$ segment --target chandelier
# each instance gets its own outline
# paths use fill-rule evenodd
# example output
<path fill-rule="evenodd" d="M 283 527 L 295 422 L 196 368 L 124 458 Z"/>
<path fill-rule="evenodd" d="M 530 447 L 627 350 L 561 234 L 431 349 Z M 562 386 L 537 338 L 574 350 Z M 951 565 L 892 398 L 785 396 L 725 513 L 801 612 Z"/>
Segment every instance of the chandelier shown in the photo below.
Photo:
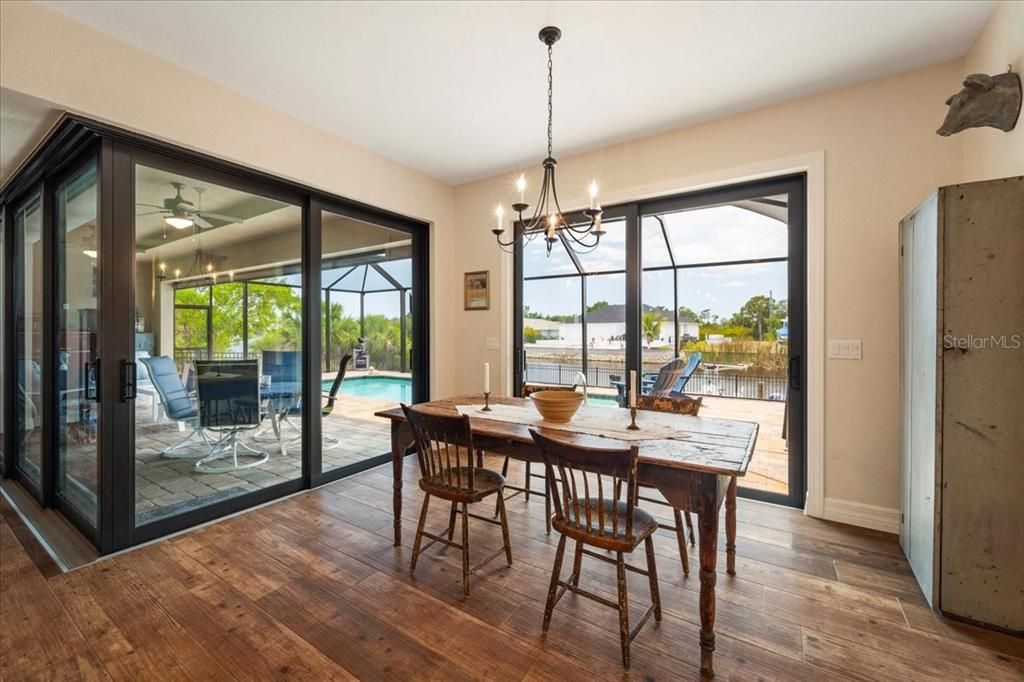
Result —
<path fill-rule="evenodd" d="M 547 157 L 542 161 L 543 177 L 540 193 L 531 217 L 523 216 L 530 207 L 525 201 L 526 179 L 521 174 L 516 182 L 518 201 L 511 206 L 516 218 L 513 228 L 513 237 L 508 242 L 501 239 L 505 231 L 503 206 L 499 204 L 495 210 L 496 224 L 492 230 L 501 249 L 510 253 L 524 246 L 539 235 L 544 235 L 548 256 L 554 244 L 561 239 L 566 247 L 578 253 L 586 253 L 596 248 L 605 232 L 601 222 L 602 211 L 597 200 L 597 186 L 594 180 L 589 186 L 590 206 L 582 212 L 590 221 L 574 224 L 564 218 L 558 199 L 555 177 L 556 160 L 552 155 L 553 148 L 552 135 L 553 93 L 552 58 L 553 46 L 561 37 L 560 28 L 549 26 L 540 30 L 539 38 L 547 47 L 548 90 Z"/>

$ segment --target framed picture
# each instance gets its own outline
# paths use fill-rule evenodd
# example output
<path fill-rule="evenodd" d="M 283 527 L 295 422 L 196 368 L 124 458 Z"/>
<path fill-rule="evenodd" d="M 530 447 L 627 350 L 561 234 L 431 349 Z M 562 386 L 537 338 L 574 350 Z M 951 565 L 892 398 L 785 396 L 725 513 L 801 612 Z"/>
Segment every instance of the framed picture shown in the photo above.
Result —
<path fill-rule="evenodd" d="M 464 274 L 464 310 L 489 310 L 490 304 L 489 275 L 489 271 L 479 271 L 475 272 L 469 272 Z"/>

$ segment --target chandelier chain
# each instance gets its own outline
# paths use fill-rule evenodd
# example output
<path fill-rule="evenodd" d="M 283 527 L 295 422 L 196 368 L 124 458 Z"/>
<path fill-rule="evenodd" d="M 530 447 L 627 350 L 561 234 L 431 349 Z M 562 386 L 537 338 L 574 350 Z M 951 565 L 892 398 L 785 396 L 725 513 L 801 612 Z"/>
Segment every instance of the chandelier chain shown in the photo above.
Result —
<path fill-rule="evenodd" d="M 552 157 L 553 145 L 552 123 L 553 115 L 553 60 L 552 55 L 553 49 L 552 45 L 548 45 L 548 59 L 547 63 L 548 73 L 548 115 L 547 138 L 548 140 L 547 153 L 548 158 Z"/>

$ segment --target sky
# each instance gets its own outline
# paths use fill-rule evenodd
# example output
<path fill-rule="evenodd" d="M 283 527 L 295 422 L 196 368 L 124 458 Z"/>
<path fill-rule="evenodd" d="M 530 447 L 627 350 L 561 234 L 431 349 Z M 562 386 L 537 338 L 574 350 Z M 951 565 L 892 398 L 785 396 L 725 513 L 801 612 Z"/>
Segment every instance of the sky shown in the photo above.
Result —
<path fill-rule="evenodd" d="M 787 228 L 784 223 L 735 206 L 719 206 L 662 215 L 677 264 L 707 263 L 788 256 Z M 788 298 L 786 262 L 743 265 L 711 266 L 678 270 L 679 286 L 679 304 L 698 312 L 707 308 L 720 317 L 729 317 L 754 295 L 770 295 L 776 300 Z M 543 280 L 524 284 L 524 302 L 531 310 L 544 314 L 573 314 L 579 311 L 580 289 L 578 278 L 560 280 Z M 624 221 L 608 221 L 608 234 L 594 251 L 579 258 L 588 272 L 625 269 Z M 575 267 L 560 245 L 547 257 L 543 240 L 535 239 L 525 250 L 524 270 L 525 276 L 575 272 Z M 652 217 L 644 217 L 641 250 L 644 268 L 671 264 L 659 223 Z M 613 303 L 625 303 L 625 279 L 623 275 L 603 275 L 587 278 L 588 304 L 603 300 Z M 642 292 L 644 304 L 672 308 L 672 271 L 645 272 Z"/>

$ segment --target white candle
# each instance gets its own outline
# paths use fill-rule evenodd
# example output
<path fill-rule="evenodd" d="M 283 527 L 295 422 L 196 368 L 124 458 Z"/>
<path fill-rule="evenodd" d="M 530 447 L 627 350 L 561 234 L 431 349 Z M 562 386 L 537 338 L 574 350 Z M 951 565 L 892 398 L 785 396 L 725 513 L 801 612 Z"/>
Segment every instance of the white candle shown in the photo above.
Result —
<path fill-rule="evenodd" d="M 516 186 L 519 196 L 519 204 L 525 204 L 525 193 L 526 185 L 525 176 L 521 174 L 518 178 L 516 182 Z"/>
<path fill-rule="evenodd" d="M 629 408 L 636 408 L 637 382 L 637 376 L 635 370 L 631 370 L 630 373 L 629 402 Z"/>
<path fill-rule="evenodd" d="M 490 382 L 489 384 L 490 376 L 490 367 L 489 362 L 484 362 L 484 392 L 489 394 L 490 390 Z"/>
<path fill-rule="evenodd" d="M 496 222 L 496 230 L 503 230 L 503 226 L 502 224 L 504 211 L 503 206 L 499 204 L 495 210 Z"/>
<path fill-rule="evenodd" d="M 590 210 L 596 210 L 598 207 L 597 198 L 598 188 L 595 180 L 591 182 L 589 187 L 590 205 Z"/>

